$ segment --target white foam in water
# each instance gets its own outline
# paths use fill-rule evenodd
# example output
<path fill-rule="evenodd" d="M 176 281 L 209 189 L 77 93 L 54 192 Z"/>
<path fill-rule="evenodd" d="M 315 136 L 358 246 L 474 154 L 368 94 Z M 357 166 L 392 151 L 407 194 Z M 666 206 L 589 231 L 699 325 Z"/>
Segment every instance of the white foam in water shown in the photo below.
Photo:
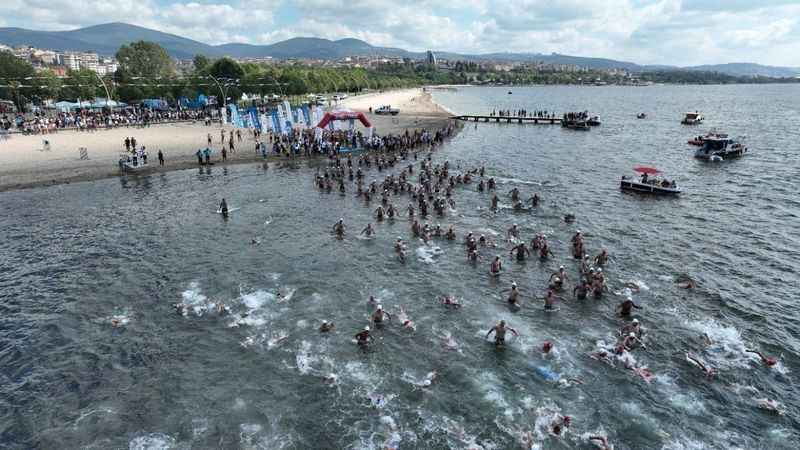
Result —
<path fill-rule="evenodd" d="M 192 434 L 195 439 L 205 434 L 208 430 L 209 426 L 209 422 L 207 418 L 196 418 L 192 420 Z"/>
<path fill-rule="evenodd" d="M 317 359 L 315 356 L 311 354 L 311 344 L 306 341 L 302 341 L 301 346 L 297 353 L 295 358 L 297 367 L 301 374 L 308 375 L 313 369 L 312 365 Z"/>
<path fill-rule="evenodd" d="M 663 446 L 661 450 L 706 450 L 712 448 L 701 442 L 688 439 L 683 439 L 681 440 L 674 440 L 667 443 Z"/>
<path fill-rule="evenodd" d="M 214 304 L 204 295 L 202 293 L 200 286 L 198 282 L 191 282 L 186 290 L 182 292 L 182 303 L 188 307 L 196 316 L 202 316 L 207 311 L 214 308 Z"/>
<path fill-rule="evenodd" d="M 252 293 L 246 294 L 241 296 L 241 301 L 244 306 L 249 309 L 253 310 L 261 308 L 270 302 L 275 302 L 276 296 L 269 292 L 259 290 Z"/>
<path fill-rule="evenodd" d="M 732 326 L 725 326 L 712 319 L 697 321 L 686 321 L 685 324 L 689 328 L 697 331 L 699 337 L 706 333 L 711 340 L 711 344 L 707 346 L 703 352 L 703 356 L 710 361 L 713 367 L 722 369 L 735 367 L 742 368 L 751 368 L 751 361 L 760 361 L 756 355 L 745 352 L 747 347 L 738 329 Z"/>
<path fill-rule="evenodd" d="M 246 402 L 241 398 L 236 398 L 235 397 L 234 402 L 232 408 L 233 409 L 239 411 L 244 409 L 246 406 Z"/>
<path fill-rule="evenodd" d="M 174 448 L 176 444 L 175 440 L 171 437 L 163 433 L 149 433 L 136 437 L 129 442 L 129 450 L 166 450 Z"/>
<path fill-rule="evenodd" d="M 427 264 L 433 264 L 435 261 L 435 257 L 440 255 L 445 252 L 438 246 L 432 245 L 425 245 L 417 248 L 416 250 L 416 254 L 419 260 Z"/>

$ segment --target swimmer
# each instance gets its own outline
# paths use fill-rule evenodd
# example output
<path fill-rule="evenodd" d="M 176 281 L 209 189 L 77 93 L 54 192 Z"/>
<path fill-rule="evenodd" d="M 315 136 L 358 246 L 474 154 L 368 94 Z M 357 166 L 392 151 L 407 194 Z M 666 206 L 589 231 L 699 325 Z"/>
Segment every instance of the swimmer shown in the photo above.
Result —
<path fill-rule="evenodd" d="M 490 272 L 491 275 L 496 276 L 500 275 L 500 274 L 502 270 L 502 264 L 500 260 L 500 256 L 498 254 L 491 263 Z"/>
<path fill-rule="evenodd" d="M 576 298 L 581 300 L 586 299 L 588 293 L 591 289 L 591 286 L 588 281 L 584 280 L 576 286 L 573 290 L 573 294 Z"/>
<path fill-rule="evenodd" d="M 530 251 L 526 246 L 524 242 L 522 242 L 516 246 L 512 247 L 509 254 L 512 258 L 516 252 L 516 257 L 517 261 L 524 261 L 526 257 L 530 257 L 531 253 Z"/>
<path fill-rule="evenodd" d="M 112 318 L 110 322 L 113 328 L 114 326 L 115 328 L 121 325 L 121 323 L 120 319 L 114 318 Z"/>
<path fill-rule="evenodd" d="M 758 408 L 762 409 L 782 415 L 785 413 L 779 402 L 773 399 L 761 398 L 759 399 L 754 399 Z"/>
<path fill-rule="evenodd" d="M 228 307 L 222 302 L 220 301 L 215 303 L 215 306 L 218 314 L 221 315 L 227 314 L 229 311 Z"/>
<path fill-rule="evenodd" d="M 561 265 L 558 271 L 553 273 L 550 277 L 550 282 L 554 284 L 557 289 L 561 289 L 563 282 L 568 280 L 567 274 L 563 265 Z"/>
<path fill-rule="evenodd" d="M 511 228 L 508 229 L 507 234 L 507 235 L 509 239 L 514 238 L 519 238 L 519 230 L 517 224 L 515 224 L 517 223 L 513 224 Z"/>
<path fill-rule="evenodd" d="M 686 359 L 701 369 L 705 374 L 709 378 L 713 378 L 716 374 L 716 370 L 710 366 L 708 367 L 704 364 L 696 357 L 687 352 Z"/>
<path fill-rule="evenodd" d="M 181 303 L 177 303 L 172 306 L 175 308 L 177 313 L 184 316 L 187 315 L 188 309 L 188 305 Z"/>
<path fill-rule="evenodd" d="M 549 341 L 545 341 L 542 346 L 542 353 L 547 354 L 549 354 L 553 347 L 553 343 Z"/>
<path fill-rule="evenodd" d="M 371 321 L 376 325 L 382 325 L 384 318 L 388 318 L 388 320 L 391 320 L 391 315 L 383 310 L 382 305 L 377 305 L 376 310 L 372 313 L 371 317 Z"/>
<path fill-rule="evenodd" d="M 571 423 L 571 416 L 564 416 L 556 419 L 551 423 L 551 433 L 556 436 L 560 436 L 564 428 L 568 428 Z"/>
<path fill-rule="evenodd" d="M 370 342 L 374 342 L 374 338 L 370 333 L 370 326 L 365 326 L 363 330 L 358 333 L 354 336 L 359 346 L 366 347 Z"/>
<path fill-rule="evenodd" d="M 547 296 L 546 294 L 544 308 L 547 311 L 554 311 L 555 309 L 555 302 L 557 298 L 553 289 L 548 289 Z"/>
<path fill-rule="evenodd" d="M 690 279 L 685 281 L 677 283 L 677 287 L 684 289 L 692 289 L 696 286 L 692 279 Z"/>
<path fill-rule="evenodd" d="M 489 208 L 493 211 L 495 211 L 498 209 L 499 199 L 497 195 L 495 194 L 493 194 L 491 201 L 491 208 Z"/>
<path fill-rule="evenodd" d="M 368 223 L 368 224 L 361 232 L 362 235 L 366 235 L 368 237 L 372 237 L 375 233 L 375 231 L 371 223 Z"/>
<path fill-rule="evenodd" d="M 495 335 L 495 339 L 494 343 L 498 346 L 505 344 L 505 336 L 507 331 L 511 331 L 515 336 L 519 336 L 519 334 L 516 330 L 512 328 L 507 326 L 504 320 L 500 320 L 498 324 L 492 327 L 486 335 L 487 339 L 494 331 Z"/>
<path fill-rule="evenodd" d="M 405 251 L 406 247 L 402 240 L 402 238 L 398 237 L 394 247 L 395 252 L 402 263 L 405 263 Z"/>
<path fill-rule="evenodd" d="M 222 214 L 222 216 L 227 218 L 229 213 L 228 207 L 225 199 L 224 198 L 221 200 L 218 211 Z"/>
<path fill-rule="evenodd" d="M 588 439 L 589 441 L 594 443 L 602 450 L 613 450 L 613 447 L 609 443 L 607 437 L 603 436 L 589 436 Z"/>
<path fill-rule="evenodd" d="M 635 332 L 629 332 L 624 338 L 621 342 L 621 346 L 626 350 L 633 350 L 638 344 L 642 348 L 646 350 L 646 346 L 637 336 Z"/>
<path fill-rule="evenodd" d="M 449 226 L 448 230 L 445 235 L 446 239 L 451 240 L 455 240 L 456 238 L 456 234 L 453 226 Z"/>
<path fill-rule="evenodd" d="M 332 322 L 328 322 L 327 320 L 323 320 L 323 321 L 319 328 L 319 331 L 325 333 L 330 332 L 334 330 L 335 326 Z"/>
<path fill-rule="evenodd" d="M 754 350 L 746 349 L 745 352 L 752 353 L 753 353 L 759 356 L 761 360 L 766 366 L 771 368 L 777 364 L 777 359 L 772 357 L 767 357 L 763 355 L 760 351 L 756 350 Z"/>
<path fill-rule="evenodd" d="M 634 318 L 630 324 L 626 324 L 620 331 L 620 336 L 627 335 L 634 332 L 638 338 L 642 333 L 642 328 L 639 323 L 638 319 Z"/>
<path fill-rule="evenodd" d="M 538 207 L 538 206 L 540 202 L 540 198 L 537 193 L 535 193 L 527 200 L 531 203 L 531 207 L 534 208 Z"/>
<path fill-rule="evenodd" d="M 477 251 L 473 249 L 469 251 L 467 257 L 469 261 L 473 262 L 477 262 L 477 261 L 482 259 L 479 255 Z"/>
<path fill-rule="evenodd" d="M 634 282 L 625 282 L 623 285 L 627 288 L 631 290 L 631 292 L 636 293 L 640 292 L 640 287 Z"/>
<path fill-rule="evenodd" d="M 601 253 L 596 256 L 594 262 L 595 266 L 603 266 L 607 263 L 608 259 L 608 253 L 606 249 L 602 249 Z"/>
<path fill-rule="evenodd" d="M 255 238 L 254 237 L 251 241 L 251 245 L 255 245 L 256 246 L 261 244 L 261 241 Z"/>
<path fill-rule="evenodd" d="M 519 196 L 520 192 L 519 191 L 516 187 L 511 189 L 508 194 L 511 197 L 512 201 L 516 201 L 519 200 Z"/>
<path fill-rule="evenodd" d="M 401 306 L 397 315 L 399 320 L 405 330 L 406 329 L 415 330 L 416 328 L 414 322 L 410 320 L 410 319 L 404 310 L 402 306 Z"/>
<path fill-rule="evenodd" d="M 519 307 L 519 290 L 517 289 L 517 285 L 514 281 L 512 283 L 509 295 L 507 300 L 510 305 L 517 307 Z"/>
<path fill-rule="evenodd" d="M 640 309 L 642 308 L 635 304 L 632 299 L 628 298 L 621 303 L 616 308 L 620 316 L 625 317 L 629 317 L 631 314 L 633 308 Z"/>
<path fill-rule="evenodd" d="M 456 298 L 452 296 L 447 295 L 439 297 L 439 302 L 446 307 L 459 308 L 463 305 L 462 304 L 458 302 Z"/>
<path fill-rule="evenodd" d="M 343 218 L 341 218 L 333 225 L 333 230 L 336 235 L 341 237 L 344 233 L 345 231 L 345 227 Z"/>

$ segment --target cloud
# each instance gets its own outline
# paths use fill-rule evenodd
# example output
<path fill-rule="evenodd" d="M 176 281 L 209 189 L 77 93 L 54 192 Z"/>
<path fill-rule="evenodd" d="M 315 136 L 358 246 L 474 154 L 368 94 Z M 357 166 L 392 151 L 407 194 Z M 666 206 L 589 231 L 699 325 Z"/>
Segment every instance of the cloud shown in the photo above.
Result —
<path fill-rule="evenodd" d="M 796 43 L 800 41 L 800 4 L 795 0 L 467 0 L 457 2 L 450 0 L 213 0 L 174 1 L 164 0 L 5 0 L 0 7 L 0 24 L 37 29 L 62 30 L 111 21 L 128 22 L 215 44 L 233 41 L 264 44 L 299 36 L 313 36 L 335 39 L 354 37 L 378 46 L 399 47 L 414 51 L 433 50 L 466 53 L 506 52 L 560 53 L 613 58 L 645 63 L 686 65 L 748 60 L 767 64 L 800 66 L 800 54 Z"/>

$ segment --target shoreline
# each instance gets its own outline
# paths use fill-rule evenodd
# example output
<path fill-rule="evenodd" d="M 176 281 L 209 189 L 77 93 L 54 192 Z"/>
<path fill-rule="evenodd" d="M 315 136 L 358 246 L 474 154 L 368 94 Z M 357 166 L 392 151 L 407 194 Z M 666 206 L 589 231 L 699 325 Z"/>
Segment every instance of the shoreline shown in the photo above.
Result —
<path fill-rule="evenodd" d="M 185 123 L 154 124 L 146 128 L 126 128 L 101 129 L 94 132 L 67 130 L 45 135 L 14 135 L 9 139 L 0 141 L 0 192 L 92 181 L 123 176 L 148 176 L 154 174 L 200 167 L 195 156 L 196 149 L 207 147 L 207 133 L 212 135 L 212 148 L 216 150 L 212 160 L 217 167 L 253 163 L 268 163 L 284 161 L 311 161 L 320 158 L 300 156 L 292 158 L 278 155 L 270 155 L 265 159 L 255 151 L 255 141 L 248 129 L 243 131 L 243 141 L 237 143 L 236 153 L 229 153 L 227 161 L 222 162 L 219 153 L 219 132 L 224 129 L 227 135 L 233 127 L 216 124 L 207 127 L 201 122 Z M 452 115 L 446 108 L 433 101 L 430 92 L 423 92 L 420 88 L 371 93 L 347 98 L 339 103 L 340 107 L 366 113 L 379 135 L 398 134 L 408 130 L 423 129 L 434 130 L 446 126 Z M 151 163 L 148 168 L 134 173 L 121 173 L 118 166 L 119 154 L 124 151 L 123 142 L 127 136 L 134 136 L 140 145 L 146 145 Z M 399 116 L 381 116 L 367 113 L 372 108 L 388 103 L 401 109 Z M 89 160 L 79 160 L 78 147 L 88 148 Z M 160 148 L 165 153 L 165 166 L 158 166 L 157 153 Z M 44 138 L 50 142 L 50 151 L 42 151 Z"/>

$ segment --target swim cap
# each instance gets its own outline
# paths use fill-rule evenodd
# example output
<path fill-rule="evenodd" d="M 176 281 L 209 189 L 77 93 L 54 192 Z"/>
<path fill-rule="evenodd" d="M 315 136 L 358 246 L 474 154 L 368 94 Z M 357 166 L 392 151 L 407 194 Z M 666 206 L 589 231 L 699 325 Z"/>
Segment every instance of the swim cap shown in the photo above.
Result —
<path fill-rule="evenodd" d="M 595 268 L 594 267 L 590 267 L 589 270 L 590 272 L 594 272 L 595 270 Z"/>
<path fill-rule="evenodd" d="M 602 268 L 598 268 L 597 270 L 598 272 L 602 272 Z"/>
<path fill-rule="evenodd" d="M 512 282 L 512 287 L 516 287 L 517 286 L 516 282 Z"/>
<path fill-rule="evenodd" d="M 633 321 L 631 321 L 635 324 L 638 324 L 639 323 L 638 319 L 633 319 Z"/>
<path fill-rule="evenodd" d="M 378 305 L 377 308 L 377 310 L 382 310 L 382 305 Z"/>
<path fill-rule="evenodd" d="M 370 327 L 369 326 L 365 326 L 364 331 L 370 331 Z"/>
<path fill-rule="evenodd" d="M 564 269 L 564 266 L 562 265 L 560 265 L 559 269 Z"/>
<path fill-rule="evenodd" d="M 633 338 L 635 337 L 635 333 L 634 332 L 630 332 L 632 333 L 629 333 L 629 337 Z"/>
<path fill-rule="evenodd" d="M 581 234 L 581 231 L 579 230 L 577 230 L 576 234 Z"/>
<path fill-rule="evenodd" d="M 324 325 L 328 324 L 328 321 L 327 320 L 323 320 L 322 323 Z"/>
<path fill-rule="evenodd" d="M 555 277 L 554 282 L 559 282 L 561 281 L 559 277 Z"/>

